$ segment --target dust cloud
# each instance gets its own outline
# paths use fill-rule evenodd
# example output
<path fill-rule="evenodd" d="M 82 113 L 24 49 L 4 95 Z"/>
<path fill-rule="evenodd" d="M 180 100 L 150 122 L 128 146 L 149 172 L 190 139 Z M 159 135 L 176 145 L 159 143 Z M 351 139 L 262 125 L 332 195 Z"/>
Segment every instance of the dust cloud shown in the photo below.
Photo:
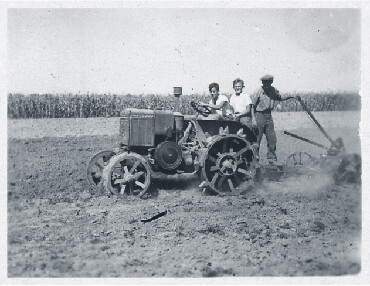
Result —
<path fill-rule="evenodd" d="M 267 182 L 263 184 L 266 191 L 280 192 L 285 193 L 314 194 L 325 192 L 327 190 L 335 183 L 332 174 L 328 171 L 324 170 L 321 168 L 310 169 L 306 174 L 291 175 L 286 178 L 282 178 L 280 182 Z"/>

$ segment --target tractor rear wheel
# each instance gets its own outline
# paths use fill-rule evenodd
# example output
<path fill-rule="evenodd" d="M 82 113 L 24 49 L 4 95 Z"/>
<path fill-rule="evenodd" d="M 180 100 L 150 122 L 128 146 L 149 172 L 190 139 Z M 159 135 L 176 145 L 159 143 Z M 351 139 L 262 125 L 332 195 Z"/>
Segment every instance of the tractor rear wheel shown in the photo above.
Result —
<path fill-rule="evenodd" d="M 251 144 L 246 140 L 236 135 L 231 135 L 221 136 L 217 135 L 210 143 L 206 152 L 203 157 L 202 178 L 203 182 L 201 184 L 202 187 L 208 187 L 214 191 L 219 195 L 239 195 L 246 191 L 250 188 L 254 186 L 254 181 L 259 170 L 254 151 Z"/>
<path fill-rule="evenodd" d="M 109 163 L 104 169 L 103 174 L 103 184 L 106 190 L 110 193 L 118 195 L 132 195 L 140 197 L 143 196 L 148 189 L 150 184 L 150 168 L 144 157 L 138 154 L 132 152 L 130 153 L 124 153 L 114 156 Z"/>

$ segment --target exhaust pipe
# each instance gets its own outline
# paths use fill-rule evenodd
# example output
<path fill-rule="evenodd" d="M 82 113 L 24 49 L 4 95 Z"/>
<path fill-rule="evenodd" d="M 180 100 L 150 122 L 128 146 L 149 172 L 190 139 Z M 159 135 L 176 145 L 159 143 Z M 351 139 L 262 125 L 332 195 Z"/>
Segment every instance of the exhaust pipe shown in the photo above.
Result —
<path fill-rule="evenodd" d="M 180 112 L 180 97 L 182 94 L 182 87 L 174 87 L 174 93 L 175 101 L 174 112 Z"/>

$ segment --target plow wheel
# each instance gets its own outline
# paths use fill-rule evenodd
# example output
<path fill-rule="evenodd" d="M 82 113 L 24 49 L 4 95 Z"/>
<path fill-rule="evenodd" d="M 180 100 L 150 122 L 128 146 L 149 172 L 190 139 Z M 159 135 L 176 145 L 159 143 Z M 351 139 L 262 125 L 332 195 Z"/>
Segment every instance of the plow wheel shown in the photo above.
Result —
<path fill-rule="evenodd" d="M 235 135 L 230 135 L 226 136 L 218 136 L 209 146 L 203 160 L 202 176 L 203 182 L 201 183 L 201 187 L 209 187 L 219 195 L 238 195 L 246 191 L 249 187 L 253 186 L 256 173 L 256 166 L 255 155 L 251 145 L 248 141 Z"/>
<path fill-rule="evenodd" d="M 109 160 L 116 154 L 112 151 L 110 150 L 106 150 L 98 153 L 93 156 L 88 165 L 87 170 L 87 179 L 92 188 L 98 188 L 98 187 L 102 181 L 102 175 L 104 167 L 108 164 Z"/>
<path fill-rule="evenodd" d="M 124 153 L 113 157 L 103 171 L 103 183 L 106 190 L 111 193 L 118 195 L 132 195 L 140 197 L 148 190 L 150 183 L 150 168 L 143 157 L 135 153 Z"/>
<path fill-rule="evenodd" d="M 312 164 L 314 162 L 314 158 L 309 154 L 305 152 L 302 152 L 298 151 L 288 156 L 288 157 L 286 160 L 286 165 L 292 167 L 308 166 Z"/>
<path fill-rule="evenodd" d="M 335 171 L 334 177 L 337 184 L 348 183 L 361 183 L 361 168 L 362 170 L 361 162 L 361 158 L 359 155 L 355 154 L 348 154 L 343 157 L 336 172 Z"/>

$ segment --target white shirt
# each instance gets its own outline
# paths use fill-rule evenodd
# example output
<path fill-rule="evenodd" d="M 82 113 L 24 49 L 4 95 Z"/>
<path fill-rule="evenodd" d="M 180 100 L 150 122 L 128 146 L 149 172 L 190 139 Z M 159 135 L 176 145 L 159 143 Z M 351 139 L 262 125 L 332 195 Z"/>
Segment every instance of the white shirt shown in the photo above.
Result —
<path fill-rule="evenodd" d="M 228 104 L 228 99 L 225 95 L 221 94 L 220 93 L 216 101 L 216 104 L 214 104 L 215 105 L 219 105 L 221 102 L 226 101 Z M 223 110 L 225 106 L 224 104 L 224 107 L 219 110 L 216 110 L 216 113 L 220 115 L 223 115 Z M 213 104 L 213 100 L 211 99 L 209 103 L 213 105 Z"/>
<path fill-rule="evenodd" d="M 247 106 L 248 106 L 253 103 L 252 102 L 250 95 L 246 93 L 243 92 L 239 95 L 233 94 L 230 99 L 230 104 L 233 108 L 235 113 L 245 113 L 247 110 Z"/>

